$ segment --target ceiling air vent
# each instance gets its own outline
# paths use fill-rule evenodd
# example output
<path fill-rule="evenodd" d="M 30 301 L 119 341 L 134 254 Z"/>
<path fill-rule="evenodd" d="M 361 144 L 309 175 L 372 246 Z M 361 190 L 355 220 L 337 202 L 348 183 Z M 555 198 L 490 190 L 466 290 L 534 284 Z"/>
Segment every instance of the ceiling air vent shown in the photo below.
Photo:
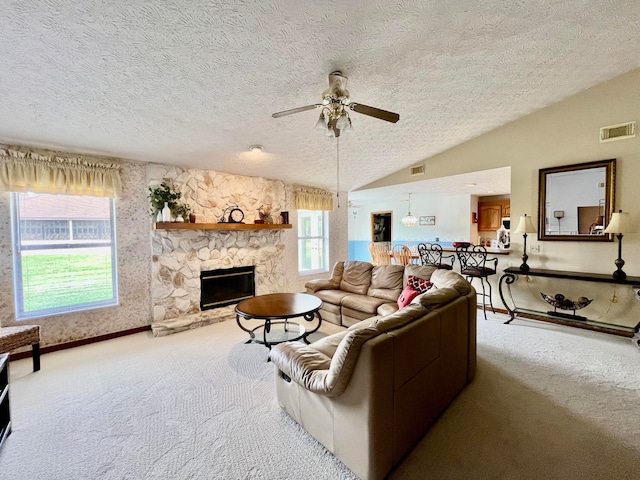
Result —
<path fill-rule="evenodd" d="M 424 175 L 425 173 L 425 165 L 423 164 L 419 164 L 421 165 L 416 165 L 411 167 L 410 170 L 410 175 L 413 176 L 420 175 Z"/>
<path fill-rule="evenodd" d="M 632 138 L 636 136 L 636 121 L 604 127 L 600 128 L 600 142 L 604 142 L 618 140 L 628 138 Z"/>

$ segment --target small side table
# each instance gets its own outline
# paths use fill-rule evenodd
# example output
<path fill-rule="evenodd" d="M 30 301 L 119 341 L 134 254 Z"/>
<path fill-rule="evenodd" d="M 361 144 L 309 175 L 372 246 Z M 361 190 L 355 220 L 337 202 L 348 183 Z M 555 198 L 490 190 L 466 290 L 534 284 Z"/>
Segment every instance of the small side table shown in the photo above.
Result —
<path fill-rule="evenodd" d="M 251 339 L 246 343 L 255 342 L 265 344 L 269 349 L 274 345 L 288 341 L 293 341 L 301 339 L 307 343 L 307 336 L 319 330 L 322 320 L 319 311 L 323 304 L 319 298 L 309 294 L 301 293 L 277 293 L 256 296 L 242 301 L 235 308 L 237 325 L 243 330 L 249 333 Z M 290 320 L 301 316 L 307 323 L 317 319 L 317 324 L 311 330 L 307 330 L 304 325 Z M 251 329 L 242 325 L 241 320 L 264 320 L 263 324 Z"/>

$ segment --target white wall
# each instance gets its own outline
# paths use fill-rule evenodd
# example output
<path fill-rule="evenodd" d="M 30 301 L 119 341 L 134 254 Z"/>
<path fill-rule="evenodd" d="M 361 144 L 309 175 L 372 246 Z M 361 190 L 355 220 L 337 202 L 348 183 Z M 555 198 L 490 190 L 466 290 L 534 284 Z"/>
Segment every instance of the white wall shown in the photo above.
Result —
<path fill-rule="evenodd" d="M 392 239 L 394 242 L 417 243 L 424 241 L 436 241 L 436 237 L 440 242 L 469 241 L 473 232 L 477 235 L 477 227 L 471 223 L 471 216 L 472 208 L 477 208 L 477 198 L 473 199 L 470 195 L 432 196 L 418 195 L 411 194 L 411 213 L 418 218 L 422 216 L 435 216 L 435 226 L 426 226 L 404 227 L 399 221 L 408 213 L 408 202 L 404 201 L 373 203 L 368 203 L 358 208 L 349 210 L 349 240 L 362 241 L 371 241 L 371 212 L 393 211 Z M 357 211 L 356 218 L 353 218 L 353 211 Z"/>
<path fill-rule="evenodd" d="M 637 184 L 640 177 L 640 136 L 631 139 L 599 143 L 599 131 L 601 127 L 634 120 L 640 122 L 639 68 L 488 133 L 426 160 L 426 174 L 428 178 L 436 178 L 487 169 L 511 166 L 511 218 L 516 219 L 525 213 L 533 217 L 537 225 L 538 199 L 538 169 L 615 158 L 617 163 L 615 210 L 629 211 L 640 232 L 640 189 Z M 610 274 L 615 270 L 614 261 L 617 257 L 617 244 L 613 242 L 538 241 L 535 235 L 529 235 L 528 246 L 540 246 L 540 252 L 528 252 L 530 266 L 536 268 Z M 595 299 L 589 307 L 588 317 L 636 325 L 640 316 L 640 302 L 634 299 L 631 288 L 610 284 L 579 282 L 555 282 L 547 293 L 557 293 L 570 285 L 578 291 L 573 293 Z M 624 236 L 623 258 L 626 262 L 624 269 L 629 276 L 640 276 L 640 233 L 629 233 Z M 510 256 L 500 256 L 499 269 L 520 265 L 523 245 L 522 235 L 511 234 L 512 247 Z M 365 187 L 370 188 L 406 183 L 409 191 L 413 180 L 405 169 Z M 540 308 L 539 292 L 546 287 L 539 278 L 531 277 L 526 287 L 532 292 L 523 300 L 533 308 Z M 494 288 L 494 305 L 502 304 Z M 497 286 L 498 275 L 491 282 Z"/>

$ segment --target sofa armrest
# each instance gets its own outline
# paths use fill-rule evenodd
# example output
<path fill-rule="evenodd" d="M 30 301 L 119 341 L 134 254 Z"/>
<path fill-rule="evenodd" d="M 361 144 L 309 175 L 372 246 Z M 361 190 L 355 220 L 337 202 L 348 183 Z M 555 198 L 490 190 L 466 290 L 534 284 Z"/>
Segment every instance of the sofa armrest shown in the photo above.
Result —
<path fill-rule="evenodd" d="M 362 346 L 366 341 L 380 333 L 378 329 L 372 327 L 350 330 L 342 339 L 332 359 L 311 346 L 296 342 L 288 342 L 275 345 L 270 352 L 270 358 L 276 367 L 290 379 L 311 392 L 328 396 L 337 396 L 343 393 L 349 383 Z"/>
<path fill-rule="evenodd" d="M 323 279 L 315 279 L 304 283 L 308 293 L 314 293 L 321 290 L 334 290 L 339 289 L 339 285 L 331 281 L 333 280 Z"/>

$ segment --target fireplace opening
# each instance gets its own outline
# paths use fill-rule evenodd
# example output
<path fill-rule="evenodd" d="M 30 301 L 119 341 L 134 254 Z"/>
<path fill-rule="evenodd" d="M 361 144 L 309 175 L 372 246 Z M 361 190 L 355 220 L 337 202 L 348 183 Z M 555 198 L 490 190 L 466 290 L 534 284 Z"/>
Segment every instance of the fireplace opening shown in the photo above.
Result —
<path fill-rule="evenodd" d="M 219 269 L 207 271 L 202 271 L 200 275 L 201 285 L 201 299 L 200 306 L 201 310 L 217 308 L 240 302 L 241 300 L 255 296 L 255 266 L 246 266 L 226 269 Z"/>

